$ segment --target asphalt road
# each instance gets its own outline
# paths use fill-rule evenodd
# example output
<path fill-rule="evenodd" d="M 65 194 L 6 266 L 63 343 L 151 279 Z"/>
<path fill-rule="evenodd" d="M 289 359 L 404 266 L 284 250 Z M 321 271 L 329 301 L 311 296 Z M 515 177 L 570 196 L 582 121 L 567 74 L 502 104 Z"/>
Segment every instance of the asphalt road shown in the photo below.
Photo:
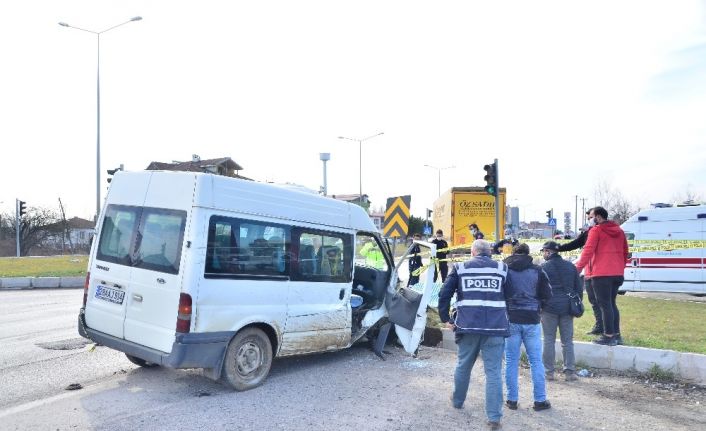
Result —
<path fill-rule="evenodd" d="M 339 352 L 276 360 L 265 385 L 250 391 L 238 393 L 201 375 L 200 370 L 142 369 L 128 362 L 122 354 L 103 347 L 91 351 L 76 331 L 76 317 L 82 294 L 81 289 L 0 291 L 0 371 L 2 386 L 0 393 L 0 429 L 5 430 L 167 430 L 333 430 L 388 430 L 485 429 L 483 380 L 480 362 L 475 372 L 464 410 L 455 410 L 448 404 L 455 358 L 454 352 L 432 348 L 421 348 L 417 359 L 390 345 L 386 361 L 381 361 L 363 345 Z M 543 430 L 587 429 L 591 430 L 706 429 L 705 390 L 668 390 L 653 387 L 633 378 L 604 375 L 572 382 L 548 382 L 548 393 L 554 407 L 544 413 L 531 410 L 531 385 L 527 370 L 522 370 L 520 384 L 520 410 L 505 412 L 504 429 Z M 64 388 L 79 383 L 83 389 L 69 391 Z"/>

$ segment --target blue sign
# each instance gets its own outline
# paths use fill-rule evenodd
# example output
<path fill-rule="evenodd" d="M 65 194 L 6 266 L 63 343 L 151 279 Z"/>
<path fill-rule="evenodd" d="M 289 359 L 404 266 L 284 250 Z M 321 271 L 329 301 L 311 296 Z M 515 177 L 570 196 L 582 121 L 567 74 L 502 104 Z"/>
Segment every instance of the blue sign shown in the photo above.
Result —
<path fill-rule="evenodd" d="M 548 226 L 556 227 L 555 226 L 557 225 L 557 221 L 556 218 L 549 218 L 548 221 Z"/>
<path fill-rule="evenodd" d="M 430 235 L 431 233 L 431 227 L 429 225 L 425 225 L 423 230 L 423 234 L 426 235 Z"/>

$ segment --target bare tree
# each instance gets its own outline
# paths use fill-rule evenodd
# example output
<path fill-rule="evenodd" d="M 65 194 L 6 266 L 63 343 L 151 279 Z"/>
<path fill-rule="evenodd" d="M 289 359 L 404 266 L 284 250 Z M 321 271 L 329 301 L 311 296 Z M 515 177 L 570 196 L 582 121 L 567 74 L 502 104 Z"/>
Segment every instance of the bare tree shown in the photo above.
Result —
<path fill-rule="evenodd" d="M 604 180 L 598 183 L 594 191 L 597 205 L 605 208 L 608 212 L 610 218 L 617 223 L 621 224 L 638 211 L 638 208 L 626 199 L 619 190 L 611 188 L 612 187 Z"/>
<path fill-rule="evenodd" d="M 22 218 L 20 222 L 20 256 L 26 256 L 31 248 L 41 245 L 44 241 L 53 236 L 61 233 L 62 227 L 60 222 L 61 218 L 55 210 L 38 207 L 30 207 L 27 212 Z M 6 213 L 1 215 L 2 220 L 5 228 L 4 230 L 10 238 L 16 238 L 16 231 L 15 214 Z"/>

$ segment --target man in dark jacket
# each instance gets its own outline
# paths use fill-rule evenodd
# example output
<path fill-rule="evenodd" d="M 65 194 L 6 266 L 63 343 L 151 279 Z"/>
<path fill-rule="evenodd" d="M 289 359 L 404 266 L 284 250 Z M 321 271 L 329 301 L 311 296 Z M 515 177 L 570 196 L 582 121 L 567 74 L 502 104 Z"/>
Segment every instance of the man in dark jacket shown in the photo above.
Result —
<path fill-rule="evenodd" d="M 414 243 L 408 259 L 409 277 L 407 286 L 413 286 L 419 282 L 419 275 L 413 275 L 413 272 L 422 267 L 423 263 L 421 255 L 421 251 L 419 245 Z M 416 232 L 413 236 L 413 241 L 417 241 L 421 240 L 421 235 Z"/>
<path fill-rule="evenodd" d="M 540 317 L 540 311 L 542 307 L 552 296 L 551 288 L 546 275 L 540 266 L 534 265 L 528 245 L 523 242 L 514 247 L 512 255 L 505 259 L 508 266 L 508 273 L 506 291 L 507 310 L 510 324 L 510 335 L 506 342 L 505 350 L 506 370 L 505 376 L 508 408 L 515 410 L 518 406 L 518 374 L 521 344 L 524 344 L 530 364 L 533 385 L 534 405 L 534 410 L 542 410 L 549 409 L 551 405 L 546 397 L 545 375 L 544 366 L 542 362 L 542 347 Z"/>
<path fill-rule="evenodd" d="M 443 232 L 441 229 L 437 229 L 435 238 L 430 242 L 436 245 L 437 252 L 436 255 L 437 259 L 439 259 L 438 265 L 438 269 L 435 267 L 434 283 L 435 283 L 440 272 L 441 276 L 441 282 L 444 282 L 448 274 L 448 263 L 445 259 L 447 258 L 447 251 L 440 252 L 439 250 L 444 250 L 448 248 L 448 244 L 443 238 Z"/>
<path fill-rule="evenodd" d="M 547 380 L 554 380 L 555 352 L 555 344 L 557 328 L 559 329 L 563 355 L 563 372 L 566 381 L 573 381 L 577 379 L 575 373 L 575 360 L 573 342 L 573 321 L 574 317 L 570 314 L 569 295 L 582 296 L 582 284 L 578 272 L 573 264 L 565 260 L 557 253 L 560 247 L 558 243 L 549 241 L 543 244 L 542 251 L 545 262 L 541 265 L 549 280 L 552 291 L 552 297 L 542 310 L 541 315 L 544 343 L 543 353 L 542 357 Z"/>
<path fill-rule="evenodd" d="M 440 292 L 438 310 L 441 321 L 454 331 L 458 348 L 458 359 L 454 377 L 454 389 L 451 399 L 454 408 L 462 408 L 467 394 L 472 368 L 479 354 L 482 355 L 486 380 L 485 407 L 489 426 L 493 429 L 499 429 L 502 416 L 502 379 L 501 374 L 504 340 L 509 334 L 505 297 L 505 284 L 507 272 L 507 265 L 500 261 L 495 261 L 490 257 L 491 251 L 490 244 L 484 240 L 477 240 L 472 243 L 471 253 L 473 257 L 469 261 L 454 264 Z M 456 294 L 456 313 L 453 323 L 449 314 L 450 300 Z"/>
<path fill-rule="evenodd" d="M 583 276 L 582 278 L 582 284 L 586 289 L 586 293 L 590 304 L 592 308 L 595 320 L 595 324 L 591 330 L 587 332 L 587 335 L 599 335 L 603 333 L 603 326 L 601 316 L 600 308 L 596 299 L 594 291 L 591 284 L 583 282 Z M 588 236 L 589 231 L 593 225 L 591 224 L 585 229 L 583 229 L 581 233 L 574 240 L 564 244 L 559 245 L 558 251 L 561 252 L 572 251 L 584 247 Z M 590 210 L 586 212 L 587 217 L 590 215 Z"/>

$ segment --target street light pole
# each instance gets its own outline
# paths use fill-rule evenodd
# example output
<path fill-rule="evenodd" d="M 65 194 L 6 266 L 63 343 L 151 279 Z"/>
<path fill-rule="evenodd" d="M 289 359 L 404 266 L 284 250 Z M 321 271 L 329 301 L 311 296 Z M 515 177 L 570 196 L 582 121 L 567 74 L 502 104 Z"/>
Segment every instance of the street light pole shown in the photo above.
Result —
<path fill-rule="evenodd" d="M 376 134 L 363 139 L 359 139 L 340 136 L 339 135 L 338 139 L 350 140 L 359 143 L 359 201 L 362 206 L 362 142 L 366 141 L 373 138 L 384 134 L 384 132 L 380 132 Z"/>
<path fill-rule="evenodd" d="M 141 16 L 136 16 L 129 20 L 113 26 L 104 30 L 98 32 L 77 27 L 68 24 L 64 22 L 59 22 L 59 25 L 64 27 L 76 29 L 96 35 L 97 43 L 97 78 L 96 82 L 97 86 L 97 96 L 96 100 L 97 106 L 96 110 L 97 116 L 97 124 L 96 131 L 97 135 L 96 152 L 96 209 L 95 220 L 97 221 L 100 211 L 101 202 L 100 199 L 100 35 L 130 22 L 143 20 Z"/>
<path fill-rule="evenodd" d="M 326 162 L 330 160 L 330 153 L 320 153 L 320 159 L 323 163 L 323 181 L 322 192 L 323 196 L 327 196 L 327 175 Z"/>
<path fill-rule="evenodd" d="M 455 168 L 455 165 L 444 167 L 438 167 L 426 164 L 424 166 L 429 168 L 436 169 L 438 172 L 438 196 L 440 196 L 440 174 L 442 170 L 451 169 L 451 168 Z"/>

